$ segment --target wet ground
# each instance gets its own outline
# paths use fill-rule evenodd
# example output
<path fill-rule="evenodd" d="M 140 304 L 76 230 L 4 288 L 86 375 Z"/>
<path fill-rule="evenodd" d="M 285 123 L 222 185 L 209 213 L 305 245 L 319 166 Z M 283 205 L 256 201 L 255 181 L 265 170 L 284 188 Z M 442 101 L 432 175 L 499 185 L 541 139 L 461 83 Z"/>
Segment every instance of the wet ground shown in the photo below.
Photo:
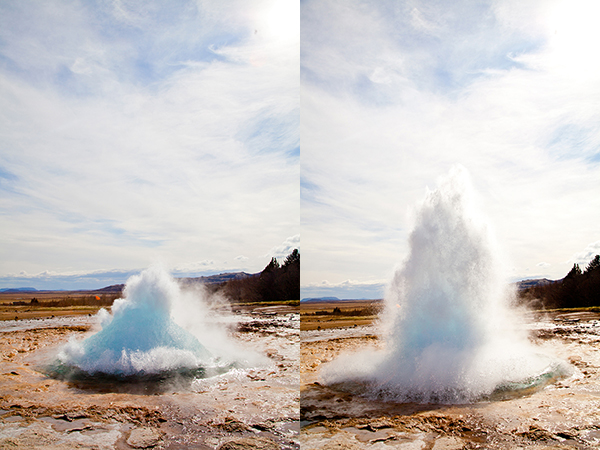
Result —
<path fill-rule="evenodd" d="M 583 313 L 557 313 L 529 318 L 531 338 L 540 348 L 540 352 L 552 355 L 570 363 L 573 370 L 572 375 L 533 393 L 502 401 L 490 401 L 464 405 L 438 405 L 404 404 L 374 401 L 325 385 L 319 375 L 320 366 L 345 352 L 369 348 L 381 348 L 383 344 L 376 338 L 376 329 L 372 326 L 306 331 L 302 331 L 301 356 L 301 429 L 300 440 L 302 449 L 424 449 L 429 450 L 478 449 L 585 449 L 600 448 L 600 314 Z"/>
<path fill-rule="evenodd" d="M 120 383 L 113 380 L 90 380 L 71 382 L 51 378 L 44 373 L 45 364 L 52 360 L 58 348 L 73 336 L 83 336 L 90 332 L 91 317 L 61 317 L 38 320 L 5 321 L 0 323 L 0 449 L 121 449 L 144 448 L 179 449 L 235 449 L 239 448 L 284 449 L 298 448 L 299 418 L 299 316 L 297 308 L 283 306 L 240 312 L 237 317 L 239 324 L 233 332 L 234 338 L 268 357 L 268 363 L 259 367 L 230 370 L 222 375 L 201 379 L 156 380 L 142 383 Z"/>

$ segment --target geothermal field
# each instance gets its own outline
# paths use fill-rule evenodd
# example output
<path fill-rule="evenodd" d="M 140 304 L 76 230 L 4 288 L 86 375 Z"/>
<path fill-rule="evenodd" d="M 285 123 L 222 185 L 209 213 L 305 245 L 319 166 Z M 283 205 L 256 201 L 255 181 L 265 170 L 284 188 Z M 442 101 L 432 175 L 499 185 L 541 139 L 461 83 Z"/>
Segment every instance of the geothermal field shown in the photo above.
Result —
<path fill-rule="evenodd" d="M 36 318 L 34 302 L 11 302 L 13 309 L 3 308 L 4 319 L 16 314 L 17 318 L 0 322 L 0 448 L 15 449 L 264 449 L 361 449 L 448 450 L 471 449 L 590 449 L 600 447 L 600 314 L 592 309 L 531 311 L 517 305 L 515 288 L 505 279 L 501 254 L 485 221 L 478 215 L 467 174 L 458 167 L 418 206 L 407 257 L 390 282 L 383 301 L 303 302 L 300 307 L 283 304 L 233 304 L 201 287 L 185 289 L 157 266 L 129 279 L 122 294 L 108 310 L 73 310 L 61 316 L 46 311 Z"/>
<path fill-rule="evenodd" d="M 403 448 L 407 449 L 518 448 L 594 448 L 600 443 L 600 388 L 595 377 L 600 361 L 597 352 L 599 324 L 597 316 L 588 314 L 563 315 L 558 313 L 538 316 L 514 309 L 515 294 L 503 276 L 503 265 L 489 228 L 478 215 L 466 171 L 457 166 L 436 190 L 429 192 L 419 209 L 410 239 L 410 253 L 390 284 L 377 319 L 369 325 L 317 326 L 303 326 L 301 348 L 301 390 L 302 448 Z M 337 315 L 344 316 L 339 303 Z"/>
<path fill-rule="evenodd" d="M 171 449 L 298 448 L 299 416 L 299 318 L 297 307 L 229 305 L 209 298 L 203 293 L 182 291 L 170 277 L 159 269 L 150 269 L 128 281 L 123 298 L 115 302 L 110 312 L 102 310 L 98 314 L 0 321 L 0 353 L 2 357 L 0 372 L 0 448 L 23 449 L 111 449 L 156 448 Z"/>
<path fill-rule="evenodd" d="M 415 401 L 390 401 L 372 394 L 366 381 L 329 383 L 324 376 L 327 365 L 342 355 L 367 350 L 373 355 L 385 349 L 386 343 L 380 338 L 378 326 L 341 327 L 301 332 L 301 417 L 302 429 L 300 439 L 302 449 L 432 449 L 592 449 L 600 446 L 600 314 L 567 312 L 527 316 L 529 323 L 523 330 L 529 332 L 532 348 L 566 363 L 571 373 L 548 384 L 495 392 L 491 397 L 468 403 L 422 403 Z"/>

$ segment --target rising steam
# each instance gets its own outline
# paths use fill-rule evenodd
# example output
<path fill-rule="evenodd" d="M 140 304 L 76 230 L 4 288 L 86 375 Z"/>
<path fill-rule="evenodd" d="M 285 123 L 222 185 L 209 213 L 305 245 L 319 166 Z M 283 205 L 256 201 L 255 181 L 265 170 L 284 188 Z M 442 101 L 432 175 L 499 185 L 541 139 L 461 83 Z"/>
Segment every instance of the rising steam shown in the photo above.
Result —
<path fill-rule="evenodd" d="M 224 326 L 216 322 L 217 316 L 207 307 L 203 292 L 183 293 L 178 284 L 163 269 L 155 266 L 127 280 L 123 298 L 114 301 L 111 315 L 102 309 L 99 315 L 101 330 L 83 340 L 71 340 L 57 355 L 62 368 L 74 368 L 89 374 L 104 374 L 127 377 L 139 375 L 143 376 L 183 370 L 201 370 L 234 362 L 245 364 L 256 362 L 261 358 L 253 352 L 239 349 L 228 337 Z"/>
<path fill-rule="evenodd" d="M 486 225 L 478 219 L 473 209 L 468 175 L 465 169 L 456 166 L 435 191 L 429 192 L 417 215 L 415 227 L 410 236 L 410 253 L 403 267 L 397 271 L 386 293 L 386 306 L 381 325 L 384 330 L 385 350 L 377 355 L 354 354 L 343 357 L 326 367 L 323 374 L 327 382 L 334 383 L 362 380 L 368 395 L 392 401 L 450 402 L 468 402 L 487 397 L 500 390 L 520 386 L 524 388 L 539 384 L 561 374 L 566 369 L 553 359 L 538 353 L 516 326 L 516 316 L 509 306 L 511 293 L 507 288 L 497 251 Z"/>

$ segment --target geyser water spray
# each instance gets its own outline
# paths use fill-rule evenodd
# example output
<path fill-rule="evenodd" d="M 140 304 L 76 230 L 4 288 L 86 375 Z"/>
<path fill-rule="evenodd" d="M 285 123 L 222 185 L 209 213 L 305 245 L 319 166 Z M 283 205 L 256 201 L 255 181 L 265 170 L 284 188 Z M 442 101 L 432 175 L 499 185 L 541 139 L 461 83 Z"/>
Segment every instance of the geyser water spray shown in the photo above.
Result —
<path fill-rule="evenodd" d="M 497 252 L 487 227 L 474 212 L 468 175 L 464 168 L 456 166 L 435 191 L 429 191 L 418 213 L 415 226 L 410 236 L 410 253 L 402 268 L 396 272 L 386 294 L 386 305 L 381 325 L 385 330 L 385 350 L 377 355 L 346 355 L 324 369 L 323 375 L 327 382 L 363 381 L 369 396 L 396 401 L 442 402 L 467 402 L 490 397 L 496 392 L 514 386 L 533 387 L 562 374 L 565 368 L 552 358 L 539 354 L 518 329 L 515 315 L 509 306 L 510 292 L 504 279 Z"/>
<path fill-rule="evenodd" d="M 142 376 L 172 372 L 202 370 L 210 366 L 214 367 L 225 355 L 212 353 L 201 340 L 208 339 L 207 330 L 197 329 L 207 327 L 205 320 L 206 310 L 195 311 L 199 306 L 201 299 L 187 300 L 176 282 L 160 267 L 153 267 L 129 279 L 124 290 L 124 298 L 115 301 L 110 314 L 105 311 L 101 315 L 101 330 L 82 341 L 72 340 L 58 353 L 58 359 L 62 367 L 73 368 L 91 375 L 98 374 L 112 375 L 121 377 Z M 175 321 L 173 312 L 184 309 L 181 303 L 187 301 L 188 305 L 185 309 L 188 317 L 188 322 L 196 322 L 196 331 L 190 327 L 185 329 Z M 219 337 L 217 331 L 214 327 L 209 333 L 222 345 L 227 341 L 223 331 Z"/>

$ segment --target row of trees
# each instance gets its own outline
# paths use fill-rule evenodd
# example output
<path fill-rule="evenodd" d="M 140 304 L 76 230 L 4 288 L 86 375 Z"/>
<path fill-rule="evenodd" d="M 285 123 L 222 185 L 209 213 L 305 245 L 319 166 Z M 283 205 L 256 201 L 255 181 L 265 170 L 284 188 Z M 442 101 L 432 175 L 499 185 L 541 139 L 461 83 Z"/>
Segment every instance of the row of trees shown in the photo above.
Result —
<path fill-rule="evenodd" d="M 300 254 L 298 249 L 294 249 L 285 259 L 281 265 L 274 256 L 269 263 L 261 273 L 247 278 L 228 281 L 219 285 L 216 289 L 221 292 L 233 301 L 256 302 L 267 302 L 291 300 L 300 300 Z"/>
<path fill-rule="evenodd" d="M 521 297 L 527 300 L 541 302 L 540 306 L 547 309 L 558 308 L 568 308 L 579 307 L 600 306 L 600 255 L 596 255 L 583 271 L 578 264 L 575 264 L 565 278 L 549 284 L 534 286 L 521 292 Z"/>

